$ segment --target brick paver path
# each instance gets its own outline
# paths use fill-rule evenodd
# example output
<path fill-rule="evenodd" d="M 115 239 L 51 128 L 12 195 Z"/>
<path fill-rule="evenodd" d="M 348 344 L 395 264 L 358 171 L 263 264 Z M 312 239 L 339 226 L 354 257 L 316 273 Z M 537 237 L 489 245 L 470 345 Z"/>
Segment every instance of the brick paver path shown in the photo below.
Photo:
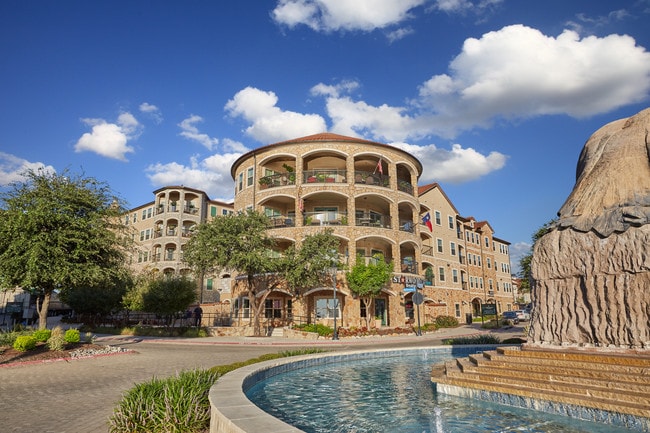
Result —
<path fill-rule="evenodd" d="M 213 338 L 171 342 L 144 340 L 128 338 L 117 341 L 110 338 L 102 338 L 98 342 L 135 349 L 138 353 L 103 356 L 87 359 L 5 367 L 0 367 L 0 432 L 37 433 L 108 433 L 108 420 L 121 396 L 135 384 L 146 381 L 154 377 L 167 377 L 183 370 L 210 367 L 253 358 L 262 354 L 318 345 L 328 350 L 343 350 L 388 347 L 414 347 L 439 343 L 443 335 L 433 335 L 418 337 L 399 337 L 374 340 L 342 340 L 338 342 L 324 341 L 313 342 L 272 338 L 254 340 Z M 456 332 L 474 333 L 472 329 L 457 328 Z"/>

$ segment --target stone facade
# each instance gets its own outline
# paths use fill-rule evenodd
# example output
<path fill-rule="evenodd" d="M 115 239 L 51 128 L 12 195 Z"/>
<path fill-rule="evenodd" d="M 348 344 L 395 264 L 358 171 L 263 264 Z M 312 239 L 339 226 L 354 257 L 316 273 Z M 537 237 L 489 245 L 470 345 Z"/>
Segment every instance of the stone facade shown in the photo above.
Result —
<path fill-rule="evenodd" d="M 439 315 L 451 315 L 464 322 L 467 314 L 479 315 L 481 303 L 493 302 L 499 304 L 499 311 L 511 308 L 515 295 L 512 291 L 508 242 L 495 238 L 489 224 L 460 216 L 438 184 L 416 187 L 423 169 L 419 161 L 407 152 L 384 144 L 332 134 L 318 134 L 263 147 L 243 155 L 233 165 L 231 171 L 235 184 L 234 210 L 254 209 L 267 214 L 273 221 L 271 233 L 279 242 L 279 254 L 290 245 L 300 243 L 305 236 L 330 227 L 341 242 L 339 256 L 342 263 L 353 267 L 358 257 L 369 261 L 377 251 L 394 264 L 394 277 L 367 312 L 347 287 L 343 270 L 337 274 L 336 299 L 340 307 L 339 326 L 365 326 L 367 317 L 372 326 L 402 326 L 415 320 L 419 309 L 421 323 L 431 322 Z M 285 293 L 271 293 L 267 299 L 267 317 L 284 317 L 289 310 L 295 321 L 333 323 L 333 310 L 334 287 L 328 286 L 313 289 L 303 296 L 295 299 Z M 425 303 L 414 308 L 411 289 L 417 288 L 423 292 Z M 432 230 L 422 223 L 425 214 L 430 216 Z M 426 268 L 433 269 L 433 278 L 427 280 Z"/>

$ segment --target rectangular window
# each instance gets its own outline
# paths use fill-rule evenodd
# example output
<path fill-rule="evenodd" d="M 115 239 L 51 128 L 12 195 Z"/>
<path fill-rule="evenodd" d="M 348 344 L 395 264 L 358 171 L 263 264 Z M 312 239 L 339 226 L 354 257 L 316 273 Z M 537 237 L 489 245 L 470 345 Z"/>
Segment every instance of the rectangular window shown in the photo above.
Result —
<path fill-rule="evenodd" d="M 493 283 L 492 279 L 489 279 L 488 282 L 488 286 L 490 291 L 494 290 L 493 289 Z"/>
<path fill-rule="evenodd" d="M 217 215 L 217 207 L 215 206 L 211 206 L 210 209 L 210 213 L 211 217 L 216 217 Z"/>
<path fill-rule="evenodd" d="M 142 220 L 146 219 L 146 209 L 143 209 L 142 212 L 142 218 L 141 218 Z"/>
<path fill-rule="evenodd" d="M 460 305 L 461 304 L 457 303 L 455 305 L 455 315 L 456 317 L 460 317 L 461 315 L 461 310 Z"/>
<path fill-rule="evenodd" d="M 144 241 L 144 233 L 146 232 L 142 231 L 140 233 L 140 241 Z"/>
<path fill-rule="evenodd" d="M 478 266 L 481 266 L 482 265 L 481 260 L 481 256 L 477 256 L 478 264 Z"/>
<path fill-rule="evenodd" d="M 145 234 L 145 238 L 146 240 L 150 239 L 150 235 L 151 235 L 150 229 L 146 229 Z"/>
<path fill-rule="evenodd" d="M 240 192 L 243 188 L 243 178 L 244 174 L 245 173 L 241 172 L 238 177 L 238 189 Z"/>
<path fill-rule="evenodd" d="M 481 277 L 479 278 L 480 288 L 483 288 L 483 278 Z"/>
<path fill-rule="evenodd" d="M 126 215 L 125 218 L 125 224 L 128 225 L 129 223 L 129 215 Z"/>
<path fill-rule="evenodd" d="M 137 213 L 134 213 L 133 216 L 133 222 L 135 223 L 137 220 Z"/>
<path fill-rule="evenodd" d="M 247 186 L 252 186 L 253 184 L 253 174 L 254 170 L 252 167 L 247 169 Z"/>
<path fill-rule="evenodd" d="M 246 319 L 250 317 L 250 302 L 248 298 L 244 297 L 235 299 L 233 306 L 233 313 L 234 317 L 238 318 L 242 318 Z"/>
<path fill-rule="evenodd" d="M 147 218 L 151 218 L 152 214 L 152 208 L 148 208 L 147 211 Z"/>
<path fill-rule="evenodd" d="M 444 267 L 439 267 L 439 280 L 440 282 L 444 282 L 445 280 L 445 271 Z"/>
<path fill-rule="evenodd" d="M 265 299 L 265 318 L 282 318 L 282 299 Z"/>
<path fill-rule="evenodd" d="M 206 290 L 211 291 L 213 290 L 213 280 L 212 278 L 208 278 L 206 282 Z"/>
<path fill-rule="evenodd" d="M 143 254 L 143 260 L 144 262 L 148 261 L 148 251 L 145 251 Z"/>
<path fill-rule="evenodd" d="M 452 256 L 455 256 L 456 254 L 456 243 L 454 242 L 450 242 L 450 252 Z"/>
<path fill-rule="evenodd" d="M 436 225 L 441 225 L 441 213 L 439 211 L 435 211 L 435 221 Z"/>
<path fill-rule="evenodd" d="M 452 272 L 452 278 L 454 283 L 458 283 L 458 273 L 457 269 L 453 269 Z"/>
<path fill-rule="evenodd" d="M 439 253 L 443 253 L 443 240 L 441 239 L 437 239 L 437 250 Z"/>
<path fill-rule="evenodd" d="M 454 218 L 452 216 L 448 216 L 448 224 L 450 229 L 454 229 Z"/>
<path fill-rule="evenodd" d="M 226 216 L 228 215 L 228 211 L 227 209 L 223 209 L 222 211 L 222 215 Z"/>
<path fill-rule="evenodd" d="M 337 318 L 340 317 L 340 312 L 338 311 L 339 303 L 337 301 L 335 306 L 334 299 L 330 298 L 316 298 L 316 319 L 332 318 L 333 320 L 335 313 Z"/>
<path fill-rule="evenodd" d="M 489 238 L 487 237 L 483 238 L 485 239 L 485 247 L 488 248 L 489 248 Z"/>
<path fill-rule="evenodd" d="M 488 258 L 486 258 L 487 266 L 488 269 L 491 269 L 491 260 L 488 256 Z"/>

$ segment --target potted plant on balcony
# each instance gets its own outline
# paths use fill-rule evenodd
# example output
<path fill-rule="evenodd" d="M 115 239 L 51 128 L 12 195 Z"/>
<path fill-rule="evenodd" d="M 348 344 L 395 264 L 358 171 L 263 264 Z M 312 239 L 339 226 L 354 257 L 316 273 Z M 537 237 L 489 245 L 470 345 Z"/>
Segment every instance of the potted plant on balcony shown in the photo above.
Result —
<path fill-rule="evenodd" d="M 176 207 L 177 203 L 176 201 L 171 201 L 170 204 L 172 213 L 176 211 Z"/>
<path fill-rule="evenodd" d="M 433 286 L 434 274 L 433 270 L 431 267 L 427 267 L 425 271 L 425 284 L 429 286 Z"/>
<path fill-rule="evenodd" d="M 271 178 L 268 176 L 267 176 L 260 178 L 258 182 L 262 190 L 266 188 L 270 185 L 271 181 Z"/>
<path fill-rule="evenodd" d="M 295 175 L 294 168 L 285 163 L 284 162 L 283 167 L 286 171 L 288 175 L 288 180 L 290 184 L 295 184 Z"/>

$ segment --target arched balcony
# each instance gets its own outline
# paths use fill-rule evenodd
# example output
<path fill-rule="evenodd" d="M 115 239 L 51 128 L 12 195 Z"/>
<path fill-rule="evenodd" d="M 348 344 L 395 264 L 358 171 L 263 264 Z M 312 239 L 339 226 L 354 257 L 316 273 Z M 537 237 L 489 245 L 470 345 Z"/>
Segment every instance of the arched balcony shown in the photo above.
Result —
<path fill-rule="evenodd" d="M 259 188 L 262 190 L 281 186 L 294 185 L 296 184 L 296 164 L 295 157 L 291 155 L 278 155 L 263 161 L 258 167 Z"/>
<path fill-rule="evenodd" d="M 354 183 L 358 185 L 377 186 L 386 188 L 390 188 L 390 178 L 388 166 L 388 162 L 381 157 L 374 154 L 367 154 L 365 155 L 356 155 L 354 161 Z"/>
<path fill-rule="evenodd" d="M 309 186 L 315 184 L 324 184 L 347 183 L 346 156 L 340 152 L 329 150 L 322 150 L 305 156 L 303 159 L 302 176 L 302 184 Z"/>
<path fill-rule="evenodd" d="M 393 225 L 390 210 L 390 201 L 384 196 L 376 194 L 367 194 L 355 198 L 355 225 L 360 227 L 383 228 L 390 229 Z"/>

